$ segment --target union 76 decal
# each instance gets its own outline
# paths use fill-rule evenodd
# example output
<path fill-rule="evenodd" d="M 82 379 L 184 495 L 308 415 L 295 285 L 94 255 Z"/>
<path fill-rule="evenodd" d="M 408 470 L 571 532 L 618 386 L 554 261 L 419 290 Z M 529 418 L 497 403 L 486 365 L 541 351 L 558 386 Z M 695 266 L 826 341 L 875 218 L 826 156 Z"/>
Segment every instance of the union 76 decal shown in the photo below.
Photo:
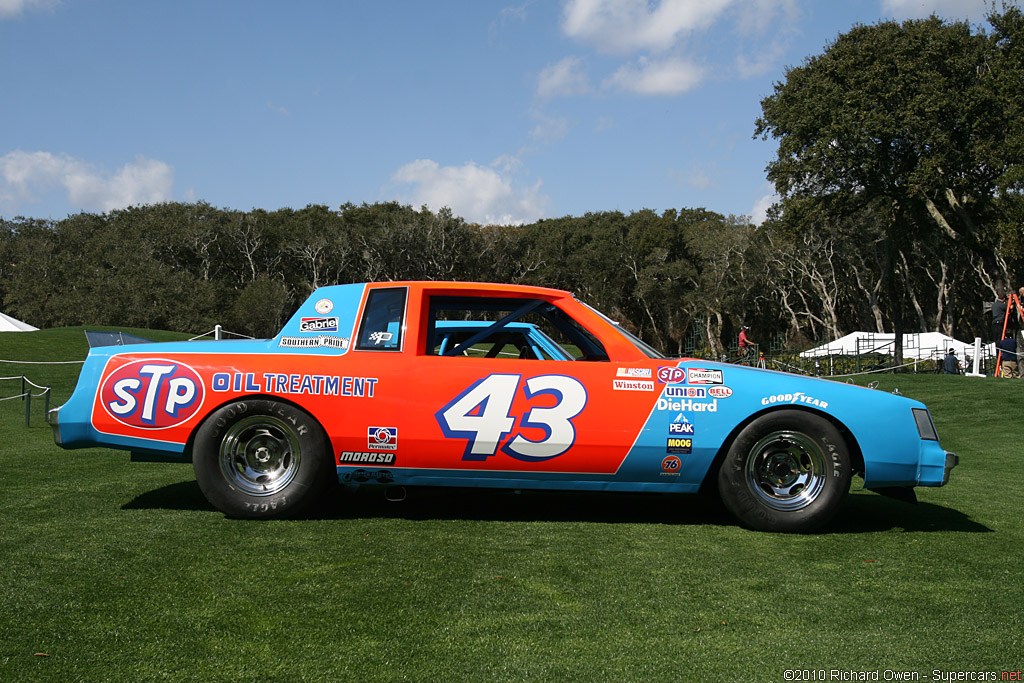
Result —
<path fill-rule="evenodd" d="M 587 390 L 577 379 L 561 375 L 541 375 L 524 379 L 518 374 L 492 374 L 474 383 L 434 415 L 447 438 L 468 440 L 463 461 L 482 461 L 494 455 L 505 436 L 517 432 L 500 448 L 504 453 L 519 460 L 534 462 L 549 460 L 567 452 L 575 442 L 576 432 L 572 420 L 582 412 L 587 402 Z M 554 396 L 556 402 L 550 406 L 531 405 L 518 419 L 513 414 L 513 404 L 520 386 L 528 402 L 544 395 Z M 541 429 L 545 435 L 539 440 L 531 440 L 520 431 L 524 428 Z"/>

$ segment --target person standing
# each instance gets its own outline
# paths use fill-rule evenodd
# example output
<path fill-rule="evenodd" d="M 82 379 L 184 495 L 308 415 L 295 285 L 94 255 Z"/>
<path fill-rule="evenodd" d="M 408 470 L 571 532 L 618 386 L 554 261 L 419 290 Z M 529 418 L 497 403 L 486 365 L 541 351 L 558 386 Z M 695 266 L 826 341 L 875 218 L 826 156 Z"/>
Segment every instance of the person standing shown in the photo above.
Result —
<path fill-rule="evenodd" d="M 955 354 L 955 350 L 949 347 L 948 352 L 944 358 L 944 374 L 961 374 L 959 362 Z"/>
<path fill-rule="evenodd" d="M 991 311 L 991 322 L 992 336 L 993 340 L 998 341 L 1002 339 L 1003 332 L 1003 328 L 1006 323 L 1007 313 L 1007 296 L 1004 291 L 1000 291 L 997 300 L 992 304 Z"/>
<path fill-rule="evenodd" d="M 750 327 L 745 325 L 741 327 L 738 339 L 739 353 L 741 362 L 748 362 L 755 343 L 748 336 L 747 332 Z"/>
<path fill-rule="evenodd" d="M 1000 355 L 1000 376 L 1006 378 L 1019 378 L 1018 364 L 1017 343 L 1015 337 L 1008 333 L 996 344 L 996 348 Z"/>

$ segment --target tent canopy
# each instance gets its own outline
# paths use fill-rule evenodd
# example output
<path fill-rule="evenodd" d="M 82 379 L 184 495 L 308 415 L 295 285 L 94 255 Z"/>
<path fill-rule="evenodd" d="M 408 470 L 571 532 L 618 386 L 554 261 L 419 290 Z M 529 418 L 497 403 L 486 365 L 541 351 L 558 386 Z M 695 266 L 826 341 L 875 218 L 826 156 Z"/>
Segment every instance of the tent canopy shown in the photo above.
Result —
<path fill-rule="evenodd" d="M 839 355 L 877 354 L 893 355 L 895 334 L 864 332 L 853 332 L 837 340 L 801 353 L 799 357 L 812 358 Z M 903 355 L 906 360 L 940 360 L 951 347 L 961 360 L 974 353 L 974 344 L 960 341 L 938 332 L 903 334 Z M 994 354 L 994 344 L 989 344 L 982 347 L 984 353 Z"/>
<path fill-rule="evenodd" d="M 0 331 L 4 332 L 13 331 L 37 331 L 37 328 L 2 313 L 0 313 Z"/>

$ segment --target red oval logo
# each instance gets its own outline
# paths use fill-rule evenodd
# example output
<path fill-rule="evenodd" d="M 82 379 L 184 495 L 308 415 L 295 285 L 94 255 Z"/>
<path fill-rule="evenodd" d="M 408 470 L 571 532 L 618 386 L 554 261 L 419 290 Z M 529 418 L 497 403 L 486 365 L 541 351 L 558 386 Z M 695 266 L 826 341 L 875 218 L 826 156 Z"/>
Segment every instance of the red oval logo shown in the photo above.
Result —
<path fill-rule="evenodd" d="M 101 386 L 100 399 L 106 412 L 115 420 L 127 426 L 146 429 L 165 429 L 179 425 L 189 420 L 197 413 L 203 402 L 205 392 L 202 380 L 194 369 L 183 363 L 162 359 L 142 359 L 125 364 L 108 375 Z"/>
<path fill-rule="evenodd" d="M 659 367 L 657 375 L 659 382 L 664 383 L 676 383 L 684 381 L 685 377 L 685 371 L 678 367 Z"/>
<path fill-rule="evenodd" d="M 667 456 L 662 462 L 662 469 L 666 472 L 677 472 L 681 467 L 681 461 L 679 457 L 675 456 Z"/>
<path fill-rule="evenodd" d="M 733 394 L 733 390 L 729 386 L 714 385 L 708 387 L 707 392 L 708 396 L 714 398 L 728 398 Z"/>

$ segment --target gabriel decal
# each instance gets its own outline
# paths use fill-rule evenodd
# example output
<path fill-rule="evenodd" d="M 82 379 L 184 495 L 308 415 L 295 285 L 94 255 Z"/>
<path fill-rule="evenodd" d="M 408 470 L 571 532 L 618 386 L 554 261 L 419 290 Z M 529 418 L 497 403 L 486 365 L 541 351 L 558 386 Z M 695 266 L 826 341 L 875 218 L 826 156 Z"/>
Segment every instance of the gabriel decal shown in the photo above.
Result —
<path fill-rule="evenodd" d="M 204 396 L 204 387 L 201 379 L 194 369 L 180 362 L 146 359 L 129 363 L 115 370 L 107 376 L 100 389 L 100 400 L 108 414 L 119 422 L 128 426 L 147 429 L 162 429 L 182 424 L 194 416 L 202 404 Z"/>

